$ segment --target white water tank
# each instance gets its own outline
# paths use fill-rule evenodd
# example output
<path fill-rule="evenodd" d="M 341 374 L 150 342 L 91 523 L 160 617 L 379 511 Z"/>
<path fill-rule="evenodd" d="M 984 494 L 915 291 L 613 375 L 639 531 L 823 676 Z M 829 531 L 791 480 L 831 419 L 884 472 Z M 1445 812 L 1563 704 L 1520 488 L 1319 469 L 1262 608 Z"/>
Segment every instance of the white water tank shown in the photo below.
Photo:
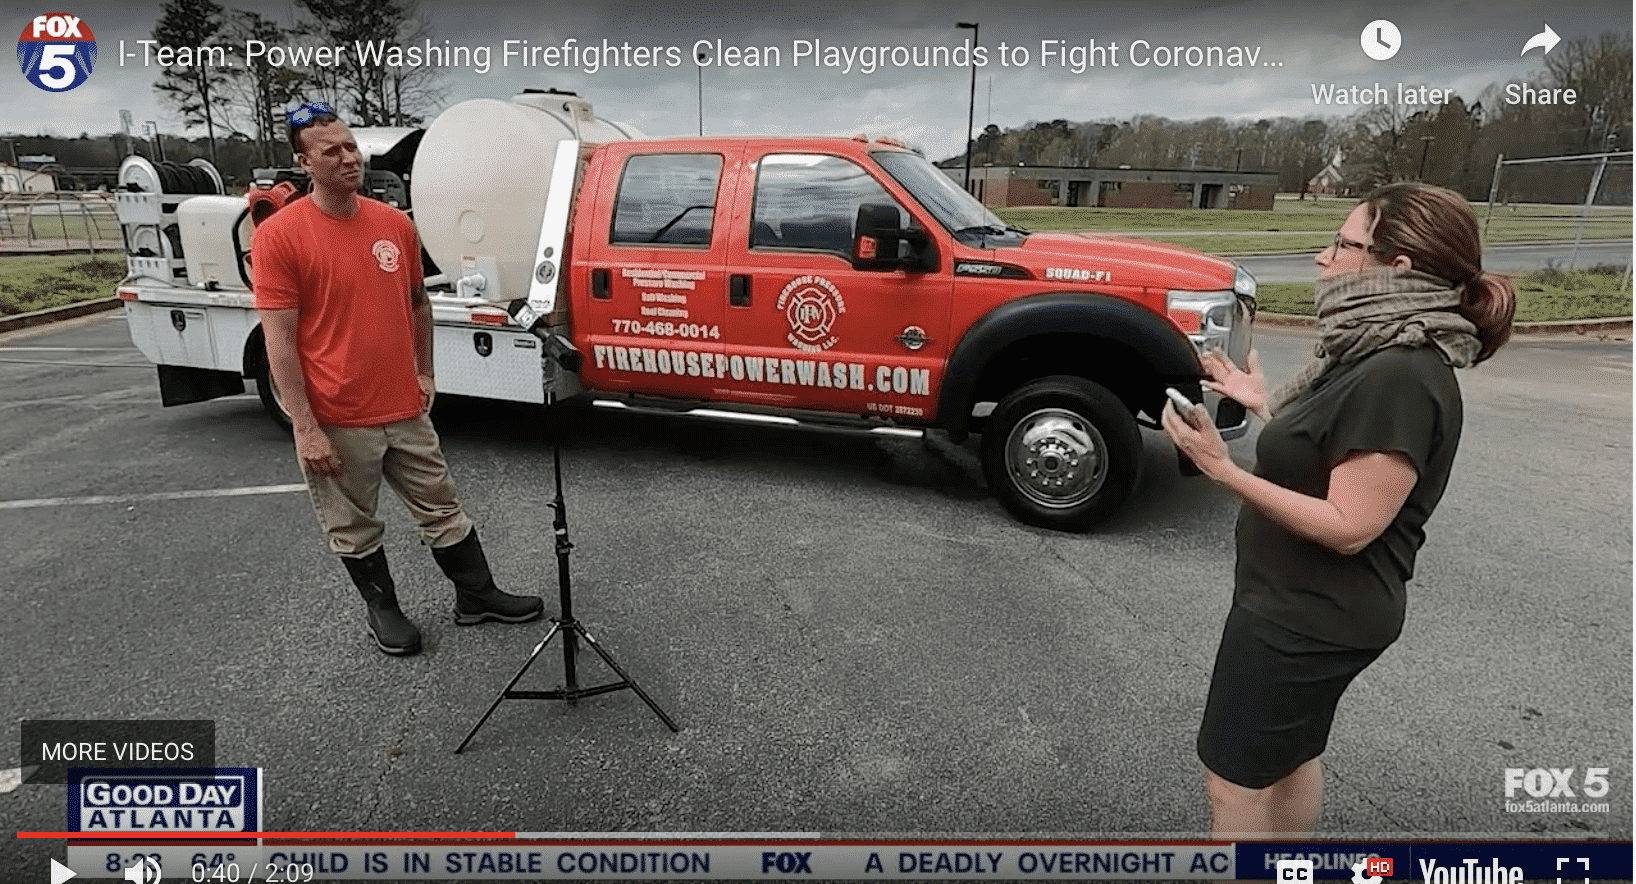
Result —
<path fill-rule="evenodd" d="M 243 196 L 194 196 L 180 203 L 176 212 L 189 283 L 196 286 L 214 285 L 219 288 L 245 290 L 249 289 L 248 268 L 243 259 L 250 249 L 253 226 L 249 217 L 247 198 Z"/>
<path fill-rule="evenodd" d="M 595 117 L 589 103 L 571 93 L 532 92 L 514 96 L 511 100 L 477 99 L 456 104 L 440 114 L 427 130 L 417 150 L 410 185 L 414 219 L 424 247 L 444 274 L 459 275 L 463 260 L 492 259 L 500 274 L 499 291 L 485 291 L 484 300 L 503 301 L 527 296 L 550 180 L 550 169 L 559 142 L 571 139 L 587 144 L 646 137 L 634 128 Z"/>

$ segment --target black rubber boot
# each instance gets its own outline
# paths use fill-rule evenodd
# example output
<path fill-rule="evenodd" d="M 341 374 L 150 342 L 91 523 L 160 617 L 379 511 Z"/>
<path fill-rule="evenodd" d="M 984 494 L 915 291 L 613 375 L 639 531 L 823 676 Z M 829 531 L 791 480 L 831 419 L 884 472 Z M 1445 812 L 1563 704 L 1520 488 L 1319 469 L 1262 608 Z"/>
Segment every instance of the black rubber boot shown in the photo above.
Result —
<path fill-rule="evenodd" d="M 455 624 L 471 625 L 490 620 L 511 623 L 526 622 L 539 617 L 543 609 L 543 602 L 539 597 L 513 595 L 497 589 L 475 528 L 462 541 L 447 547 L 432 549 L 434 559 L 455 585 Z"/>
<path fill-rule="evenodd" d="M 341 557 L 352 579 L 366 603 L 368 626 L 380 650 L 391 655 L 410 655 L 420 652 L 421 642 L 419 631 L 400 611 L 384 550 L 380 549 L 364 557 Z"/>

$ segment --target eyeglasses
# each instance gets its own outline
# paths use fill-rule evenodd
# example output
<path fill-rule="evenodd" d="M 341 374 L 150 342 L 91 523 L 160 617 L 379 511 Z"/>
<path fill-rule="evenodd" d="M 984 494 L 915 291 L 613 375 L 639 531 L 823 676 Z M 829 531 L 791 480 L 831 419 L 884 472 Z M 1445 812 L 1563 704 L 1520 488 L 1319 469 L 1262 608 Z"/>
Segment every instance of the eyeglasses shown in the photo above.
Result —
<path fill-rule="evenodd" d="M 1374 246 L 1348 239 L 1338 232 L 1333 239 L 1331 248 L 1334 252 L 1339 253 L 1350 249 L 1368 252 L 1374 252 Z"/>
<path fill-rule="evenodd" d="M 321 115 L 335 116 L 331 106 L 324 102 L 312 102 L 303 104 L 287 114 L 288 122 L 292 130 L 299 129 L 313 123 L 314 119 Z"/>

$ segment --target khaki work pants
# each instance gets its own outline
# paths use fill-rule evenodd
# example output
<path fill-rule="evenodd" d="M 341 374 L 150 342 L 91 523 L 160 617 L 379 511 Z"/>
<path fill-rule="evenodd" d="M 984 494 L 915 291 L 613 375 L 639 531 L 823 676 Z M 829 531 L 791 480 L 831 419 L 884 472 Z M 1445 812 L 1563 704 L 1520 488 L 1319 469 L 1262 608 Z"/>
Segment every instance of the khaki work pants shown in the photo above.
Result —
<path fill-rule="evenodd" d="M 431 420 L 425 415 L 380 427 L 323 427 L 343 468 L 339 477 L 305 475 L 311 501 L 332 553 L 354 557 L 370 555 L 383 544 L 384 525 L 376 514 L 383 479 L 405 504 L 418 526 L 422 542 L 437 549 L 463 541 L 472 525 L 459 500 Z"/>

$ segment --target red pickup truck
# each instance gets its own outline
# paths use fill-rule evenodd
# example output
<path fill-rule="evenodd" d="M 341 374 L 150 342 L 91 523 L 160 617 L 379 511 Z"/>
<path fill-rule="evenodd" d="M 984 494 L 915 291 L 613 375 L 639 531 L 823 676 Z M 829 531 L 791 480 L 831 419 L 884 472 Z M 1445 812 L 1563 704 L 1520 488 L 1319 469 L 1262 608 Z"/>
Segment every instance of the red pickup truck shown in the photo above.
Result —
<path fill-rule="evenodd" d="M 583 393 L 599 406 L 902 435 L 940 428 L 958 442 L 979 433 L 985 474 L 996 496 L 1020 521 L 1060 530 L 1085 530 L 1118 509 L 1133 489 L 1143 458 L 1138 426 L 1152 426 L 1171 386 L 1202 402 L 1200 351 L 1218 346 L 1241 365 L 1248 351 L 1256 283 L 1240 266 L 1193 251 L 1141 239 L 1068 233 L 1032 233 L 1008 226 L 918 153 L 888 140 L 770 137 L 648 139 L 592 115 L 588 104 L 571 94 L 550 92 L 456 104 L 422 133 L 359 133 L 372 154 L 371 189 L 412 212 L 431 264 L 440 391 L 534 402 Z M 180 237 L 127 235 L 127 242 L 157 242 L 184 254 L 132 254 L 132 275 L 121 287 L 135 340 L 159 366 L 165 402 L 177 404 L 243 390 L 243 377 L 255 378 L 273 415 L 281 417 L 266 371 L 243 263 L 260 198 L 172 196 Z M 1243 408 L 1225 400 L 1216 406 L 1216 423 L 1228 437 L 1244 431 Z M 578 351 L 570 372 L 538 342 L 559 335 Z M 532 332 L 499 308 L 526 299 Z M 130 216 L 165 225 L 164 206 Z M 217 261 L 192 260 L 188 250 L 224 252 Z M 176 345 L 191 325 L 197 346 Z"/>

